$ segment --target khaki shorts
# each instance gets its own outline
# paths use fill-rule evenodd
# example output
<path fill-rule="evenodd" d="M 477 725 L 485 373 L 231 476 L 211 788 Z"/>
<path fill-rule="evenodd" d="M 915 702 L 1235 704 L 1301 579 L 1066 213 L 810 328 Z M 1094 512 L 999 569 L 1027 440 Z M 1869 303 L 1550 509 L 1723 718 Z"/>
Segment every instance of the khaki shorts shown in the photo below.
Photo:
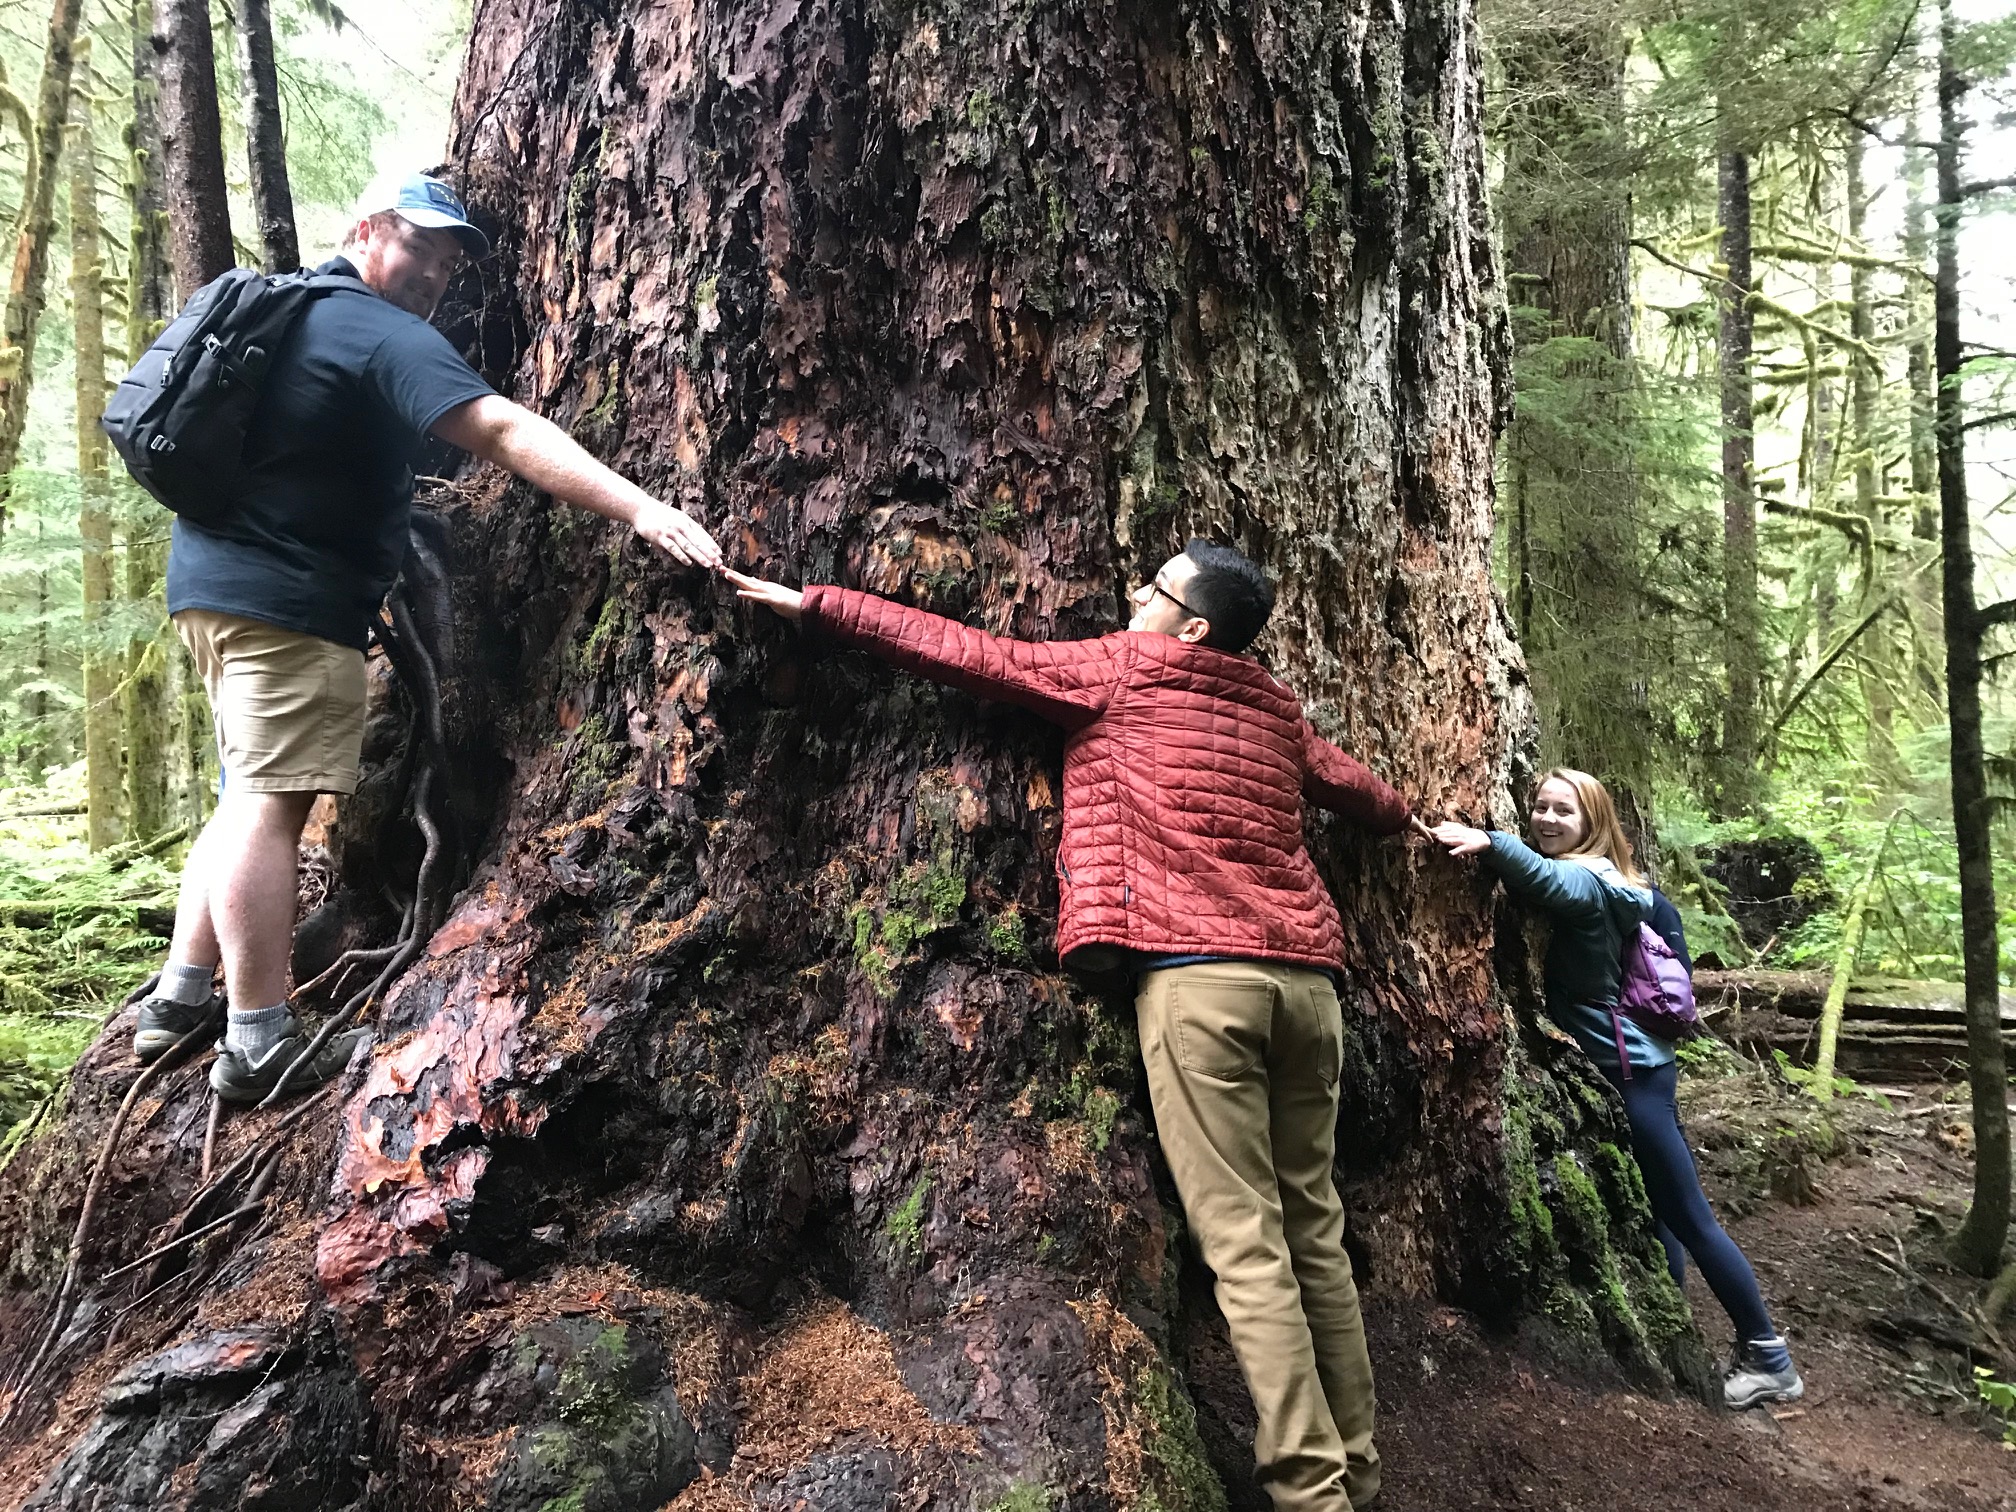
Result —
<path fill-rule="evenodd" d="M 214 611 L 191 609 L 175 614 L 174 623 L 203 680 L 211 708 L 228 788 L 267 793 L 324 792 L 351 795 L 357 787 L 366 703 L 365 658 L 360 651 L 321 638 Z"/>

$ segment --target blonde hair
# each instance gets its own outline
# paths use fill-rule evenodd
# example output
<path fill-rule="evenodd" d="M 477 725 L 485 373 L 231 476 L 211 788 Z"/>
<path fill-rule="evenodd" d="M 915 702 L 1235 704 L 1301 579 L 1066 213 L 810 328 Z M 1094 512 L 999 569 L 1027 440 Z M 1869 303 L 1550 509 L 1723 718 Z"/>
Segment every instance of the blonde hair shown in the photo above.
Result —
<path fill-rule="evenodd" d="M 1602 783 L 1592 775 L 1576 769 L 1556 768 L 1544 773 L 1534 793 L 1548 781 L 1561 781 L 1574 792 L 1585 819 L 1585 831 L 1576 847 L 1562 855 L 1561 859 L 1601 858 L 1611 862 L 1628 883 L 1637 887 L 1647 886 L 1645 879 L 1636 867 L 1632 848 L 1621 827 L 1613 800 Z"/>

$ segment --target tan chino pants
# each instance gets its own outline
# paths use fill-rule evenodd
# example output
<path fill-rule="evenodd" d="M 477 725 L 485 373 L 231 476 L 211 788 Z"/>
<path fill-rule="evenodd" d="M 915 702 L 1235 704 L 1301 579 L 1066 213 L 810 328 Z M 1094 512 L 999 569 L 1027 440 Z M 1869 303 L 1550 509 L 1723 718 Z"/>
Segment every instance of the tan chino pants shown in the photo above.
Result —
<path fill-rule="evenodd" d="M 1351 1264 L 1341 1242 L 1344 1215 L 1332 1178 L 1342 1031 L 1339 1002 L 1329 979 L 1316 971 L 1251 962 L 1218 962 L 1168 968 L 1143 975 L 1135 1004 L 1157 1131 L 1184 1206 L 1186 1221 L 1216 1279 L 1216 1294 L 1255 1405 L 1257 1473 L 1278 1512 L 1346 1512 L 1369 1503 L 1379 1485 L 1372 1376 Z"/>

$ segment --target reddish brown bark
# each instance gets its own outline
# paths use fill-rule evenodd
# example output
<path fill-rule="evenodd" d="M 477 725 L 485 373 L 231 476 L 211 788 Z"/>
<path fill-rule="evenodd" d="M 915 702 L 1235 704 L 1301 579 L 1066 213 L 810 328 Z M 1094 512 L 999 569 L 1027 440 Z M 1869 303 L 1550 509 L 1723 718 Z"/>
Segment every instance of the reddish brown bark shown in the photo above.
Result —
<path fill-rule="evenodd" d="M 1053 956 L 1059 735 L 1026 719 L 817 646 L 599 526 L 487 478 L 443 497 L 455 568 L 446 593 L 417 595 L 441 648 L 460 898 L 377 1016 L 379 1048 L 291 1129 L 261 1227 L 89 1289 L 36 1404 L 4 1474 L 93 1506 L 149 1431 L 187 1506 L 278 1463 L 327 1462 L 329 1507 L 360 1494 L 406 1506 L 744 1506 L 880 1507 L 930 1495 L 989 1506 L 1021 1483 L 1070 1508 L 1254 1506 L 1242 1399 L 1153 1147 L 1126 1008 L 1063 976 Z M 774 3 L 566 10 L 546 0 L 488 0 L 458 95 L 454 160 L 473 202 L 499 216 L 500 258 L 451 325 L 500 384 L 717 529 L 736 563 L 797 580 L 849 582 L 1024 636 L 1111 629 L 1131 579 L 1196 530 L 1240 541 L 1281 575 L 1281 604 L 1262 649 L 1331 734 L 1433 811 L 1507 817 L 1530 714 L 1487 574 L 1491 448 L 1503 351 L 1482 189 L 1477 56 L 1463 6 L 1087 7 L 1064 15 Z M 1350 1024 L 1339 1167 L 1370 1292 L 1436 1292 L 1508 1321 L 1547 1309 L 1651 1378 L 1692 1356 L 1624 1168 L 1589 1151 L 1612 1115 L 1551 1040 L 1510 1028 L 1486 888 L 1406 841 L 1371 842 L 1319 819 L 1311 835 L 1347 918 Z M 64 1178 L 130 1077 L 115 1025 L 78 1072 L 65 1119 L 0 1185 L 0 1223 L 20 1235 L 0 1324 L 42 1316 L 77 1202 Z M 87 1280 L 162 1244 L 196 1183 L 194 1070 L 167 1085 L 109 1201 Z M 350 938 L 382 939 L 420 846 L 400 814 L 397 722 L 374 724 L 370 777 L 342 821 L 339 904 Z M 218 1160 L 246 1173 L 190 1218 L 225 1219 L 257 1168 L 258 1119 L 231 1119 Z M 108 1313 L 187 1264 L 189 1279 L 139 1306 L 107 1345 Z M 192 1404 L 231 1412 L 232 1433 L 199 1439 Z"/>

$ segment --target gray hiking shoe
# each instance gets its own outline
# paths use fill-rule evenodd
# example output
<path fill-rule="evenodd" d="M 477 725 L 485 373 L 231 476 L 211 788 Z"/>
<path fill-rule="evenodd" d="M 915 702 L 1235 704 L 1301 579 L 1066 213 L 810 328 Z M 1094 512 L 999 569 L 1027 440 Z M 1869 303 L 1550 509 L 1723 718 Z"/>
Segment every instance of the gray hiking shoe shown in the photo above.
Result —
<path fill-rule="evenodd" d="M 220 1100 L 238 1105 L 262 1102 L 279 1082 L 282 1075 L 308 1045 L 312 1036 L 294 1023 L 285 1037 L 257 1057 L 220 1045 L 210 1072 L 210 1084 Z M 370 1029 L 360 1028 L 337 1034 L 307 1063 L 294 1072 L 287 1082 L 288 1095 L 316 1089 L 343 1071 L 357 1045 L 372 1038 Z"/>
<path fill-rule="evenodd" d="M 194 1029 L 222 1024 L 226 1006 L 223 994 L 213 992 L 206 1001 L 191 1006 L 158 996 L 151 996 L 142 1002 L 133 1044 L 135 1058 L 145 1064 L 158 1058 Z"/>
<path fill-rule="evenodd" d="M 1783 1338 L 1739 1343 L 1725 1374 L 1724 1385 L 1724 1405 L 1732 1410 L 1744 1410 L 1771 1401 L 1792 1402 L 1803 1397 L 1803 1381 L 1790 1359 Z"/>

